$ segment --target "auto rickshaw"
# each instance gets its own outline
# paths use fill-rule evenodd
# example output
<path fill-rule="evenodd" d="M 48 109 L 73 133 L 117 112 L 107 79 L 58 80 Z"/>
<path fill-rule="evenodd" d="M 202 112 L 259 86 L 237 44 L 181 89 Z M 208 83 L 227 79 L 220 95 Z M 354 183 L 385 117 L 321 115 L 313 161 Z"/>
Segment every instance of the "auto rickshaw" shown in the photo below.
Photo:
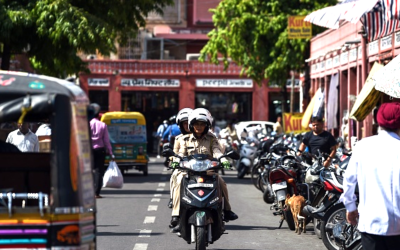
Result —
<path fill-rule="evenodd" d="M 26 122 L 33 123 L 47 121 L 51 126 L 51 135 L 40 143 L 40 152 L 22 152 L 6 153 L 4 149 L 0 147 L 0 249 L 96 249 L 96 212 L 92 171 L 92 155 L 88 116 L 87 112 L 89 101 L 85 93 L 73 83 L 55 78 L 18 72 L 0 71 L 0 130 L 7 130 L 2 125 L 14 122 L 22 123 Z M 6 137 L 6 133 L 0 133 L 3 144 Z"/>
<path fill-rule="evenodd" d="M 116 163 L 123 173 L 125 173 L 130 169 L 134 168 L 140 171 L 146 176 L 148 175 L 148 163 L 149 159 L 147 153 L 147 145 L 146 122 L 145 117 L 139 112 L 106 112 L 101 117 L 101 121 L 107 124 L 111 144 Z M 109 161 L 109 157 L 107 155 L 106 164 L 108 165 Z"/>

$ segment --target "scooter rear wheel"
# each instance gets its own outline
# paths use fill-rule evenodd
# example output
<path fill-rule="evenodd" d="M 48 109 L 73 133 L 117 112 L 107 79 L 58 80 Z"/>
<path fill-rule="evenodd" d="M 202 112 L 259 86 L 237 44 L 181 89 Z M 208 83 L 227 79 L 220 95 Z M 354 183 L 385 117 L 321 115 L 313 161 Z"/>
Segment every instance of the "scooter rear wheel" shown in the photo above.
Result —
<path fill-rule="evenodd" d="M 245 175 L 247 171 L 246 167 L 247 169 L 247 167 L 241 163 L 240 164 L 238 169 L 238 173 L 237 175 L 238 179 L 240 179 L 244 178 Z"/>

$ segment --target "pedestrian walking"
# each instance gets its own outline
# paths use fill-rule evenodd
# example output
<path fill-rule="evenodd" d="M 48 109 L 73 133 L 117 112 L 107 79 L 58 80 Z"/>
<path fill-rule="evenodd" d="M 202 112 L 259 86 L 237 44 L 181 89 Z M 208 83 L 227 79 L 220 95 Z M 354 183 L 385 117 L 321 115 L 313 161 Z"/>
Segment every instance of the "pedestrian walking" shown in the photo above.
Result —
<path fill-rule="evenodd" d="M 347 211 L 347 219 L 350 224 L 355 225 L 358 223 L 358 229 L 361 233 L 362 246 L 364 250 L 392 250 L 399 249 L 400 245 L 400 156 L 399 152 L 400 146 L 400 103 L 383 103 L 378 111 L 377 117 L 377 121 L 381 129 L 377 135 L 362 139 L 355 146 L 344 177 L 344 181 L 343 185 L 344 189 L 341 199 L 345 206 Z M 358 207 L 355 192 L 358 183 L 359 196 Z"/>
<path fill-rule="evenodd" d="M 109 136 L 106 124 L 98 119 L 99 114 L 100 110 L 100 106 L 95 103 L 90 104 L 90 105 L 94 111 L 94 118 L 90 119 L 90 123 L 91 137 L 93 150 L 94 166 L 93 173 L 94 171 L 94 180 L 95 198 L 102 198 L 100 194 L 103 183 L 103 177 L 105 172 L 105 168 L 104 164 L 106 155 L 110 155 L 111 159 L 114 160 L 114 156 L 112 152 L 112 148 L 110 143 Z"/>

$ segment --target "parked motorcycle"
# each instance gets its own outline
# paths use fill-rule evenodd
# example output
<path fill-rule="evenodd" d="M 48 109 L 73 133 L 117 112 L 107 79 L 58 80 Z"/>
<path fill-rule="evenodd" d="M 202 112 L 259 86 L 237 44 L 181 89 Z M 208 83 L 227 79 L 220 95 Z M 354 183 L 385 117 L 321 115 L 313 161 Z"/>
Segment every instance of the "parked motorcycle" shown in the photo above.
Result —
<path fill-rule="evenodd" d="M 250 140 L 248 144 L 244 144 L 244 143 L 239 146 L 239 150 L 240 158 L 237 162 L 237 167 L 236 167 L 238 172 L 237 175 L 238 179 L 243 179 L 246 174 L 250 174 L 255 160 L 257 156 L 257 152 L 258 148 L 257 147 L 256 142 Z"/>
<path fill-rule="evenodd" d="M 173 152 L 171 149 L 166 149 L 162 154 L 167 157 L 174 156 L 181 160 L 178 169 L 187 172 L 182 181 L 181 189 L 180 223 L 180 235 L 188 244 L 193 243 L 197 244 L 195 250 L 205 250 L 207 246 L 219 239 L 225 230 L 224 214 L 223 212 L 224 204 L 221 198 L 221 191 L 219 187 L 218 178 L 217 174 L 207 174 L 212 170 L 217 170 L 222 168 L 221 163 L 221 158 L 226 157 L 233 159 L 239 159 L 238 152 L 231 151 L 217 159 L 210 159 L 208 155 L 201 154 L 185 157 L 181 157 Z"/>

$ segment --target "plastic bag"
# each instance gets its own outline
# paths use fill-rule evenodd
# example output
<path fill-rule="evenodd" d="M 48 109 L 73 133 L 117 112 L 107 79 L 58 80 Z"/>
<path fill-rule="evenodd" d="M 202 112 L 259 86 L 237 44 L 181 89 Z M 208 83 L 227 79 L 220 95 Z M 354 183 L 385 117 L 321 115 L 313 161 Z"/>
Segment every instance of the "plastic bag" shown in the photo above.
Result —
<path fill-rule="evenodd" d="M 110 161 L 109 165 L 104 175 L 103 180 L 103 187 L 116 188 L 122 188 L 123 186 L 123 176 L 120 170 L 115 161 Z"/>

